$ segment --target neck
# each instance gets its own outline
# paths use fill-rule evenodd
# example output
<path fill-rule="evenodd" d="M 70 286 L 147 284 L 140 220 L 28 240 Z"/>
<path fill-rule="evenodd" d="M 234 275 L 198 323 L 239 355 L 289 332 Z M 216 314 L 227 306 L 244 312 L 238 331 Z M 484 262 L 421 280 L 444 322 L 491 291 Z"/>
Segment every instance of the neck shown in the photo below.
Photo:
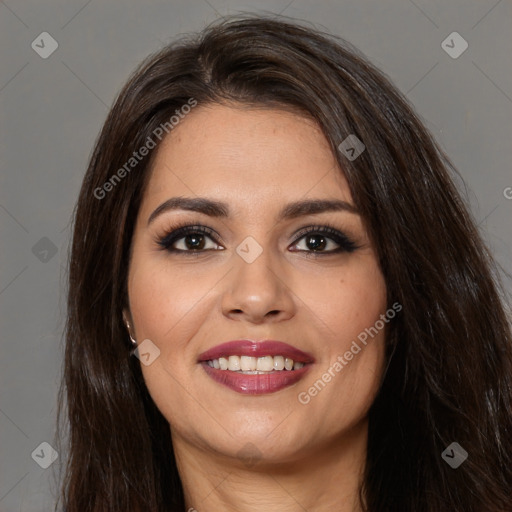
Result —
<path fill-rule="evenodd" d="M 335 510 L 339 512 L 360 512 L 359 491 L 365 466 L 367 437 L 367 420 L 349 432 L 343 434 L 342 438 L 331 440 L 327 443 L 304 448 L 299 456 L 284 462 L 269 461 L 264 458 L 244 459 L 225 456 L 194 445 L 172 432 L 175 455 L 185 496 L 186 511 L 213 512 L 220 510 L 227 512 L 262 512 L 279 510 L 285 512 L 325 512 Z"/>

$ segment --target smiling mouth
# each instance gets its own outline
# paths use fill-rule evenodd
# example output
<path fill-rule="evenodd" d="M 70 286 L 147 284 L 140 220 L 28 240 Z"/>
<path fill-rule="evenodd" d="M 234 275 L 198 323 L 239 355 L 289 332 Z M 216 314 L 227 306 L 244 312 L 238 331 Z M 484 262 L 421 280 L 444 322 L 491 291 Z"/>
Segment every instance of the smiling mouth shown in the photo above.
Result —
<path fill-rule="evenodd" d="M 248 395 L 262 395 L 276 392 L 295 384 L 307 374 L 315 361 L 313 356 L 287 343 L 271 340 L 256 341 L 246 339 L 230 341 L 214 347 L 199 355 L 198 362 L 212 380 L 238 393 Z"/>
<path fill-rule="evenodd" d="M 288 371 L 293 371 L 303 368 L 307 363 L 292 360 L 291 358 L 280 355 L 273 356 L 269 355 L 259 357 L 231 355 L 231 356 L 222 357 L 205 361 L 209 366 L 218 370 L 229 371 L 249 375 L 263 375 L 275 372 Z"/>

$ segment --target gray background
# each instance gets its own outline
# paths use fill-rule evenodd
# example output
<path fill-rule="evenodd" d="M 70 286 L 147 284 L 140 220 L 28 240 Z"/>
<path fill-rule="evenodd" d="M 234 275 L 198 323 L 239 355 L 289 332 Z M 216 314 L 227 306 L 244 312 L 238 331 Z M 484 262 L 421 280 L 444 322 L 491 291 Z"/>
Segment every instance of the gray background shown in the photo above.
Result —
<path fill-rule="evenodd" d="M 117 91 L 140 60 L 180 33 L 199 30 L 219 16 L 240 11 L 270 11 L 310 21 L 349 40 L 371 59 L 405 93 L 463 176 L 469 201 L 483 235 L 506 272 L 511 270 L 512 232 L 510 222 L 512 197 L 511 149 L 512 77 L 510 56 L 512 52 L 512 4 L 506 0 L 380 0 L 324 1 L 286 0 L 240 2 L 227 0 L 117 1 L 83 0 L 63 1 L 8 0 L 0 2 L 0 109 L 2 118 L 0 144 L 0 221 L 1 237 L 0 282 L 1 333 L 0 464 L 0 512 L 51 510 L 55 488 L 52 473 L 64 456 L 44 471 L 30 456 L 42 441 L 52 443 L 55 429 L 56 393 L 61 371 L 63 326 L 65 315 L 65 269 L 70 233 L 69 221 L 92 146 Z M 455 60 L 444 51 L 440 43 L 455 30 L 470 44 L 467 50 Z M 58 48 L 47 60 L 40 57 L 30 45 L 45 30 L 58 42 Z M 510 279 L 503 277 L 509 291 L 512 287 Z"/>

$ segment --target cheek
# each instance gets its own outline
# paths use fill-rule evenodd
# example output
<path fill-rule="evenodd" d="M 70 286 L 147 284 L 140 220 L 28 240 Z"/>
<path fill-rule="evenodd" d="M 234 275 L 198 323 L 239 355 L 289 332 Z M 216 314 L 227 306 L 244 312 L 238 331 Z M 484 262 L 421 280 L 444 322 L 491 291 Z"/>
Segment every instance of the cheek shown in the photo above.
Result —
<path fill-rule="evenodd" d="M 187 315 L 192 315 L 197 319 L 197 315 L 201 308 L 197 306 L 207 298 L 208 291 L 213 289 L 215 280 L 212 275 L 201 275 L 185 271 L 178 271 L 172 267 L 162 254 L 161 260 L 156 262 L 150 258 L 134 260 L 129 282 L 130 307 L 138 337 L 150 338 L 163 344 L 169 340 L 177 337 L 173 335 L 174 328 L 186 322 Z"/>
<path fill-rule="evenodd" d="M 173 425 L 180 425 L 184 418 L 177 411 L 187 411 L 186 417 L 200 415 L 200 410 L 196 410 L 193 394 L 183 392 L 188 386 L 191 371 L 198 371 L 190 353 L 186 352 L 188 340 L 192 339 L 204 317 L 207 291 L 213 287 L 213 283 L 209 284 L 211 277 L 204 280 L 194 278 L 188 273 L 174 271 L 165 259 L 158 261 L 142 253 L 139 258 L 134 257 L 129 279 L 130 308 L 138 342 L 149 339 L 158 347 L 159 355 L 147 366 L 141 363 L 141 368 L 146 385 L 153 400 L 166 419 Z"/>
<path fill-rule="evenodd" d="M 386 325 L 380 319 L 386 311 L 386 286 L 381 271 L 373 260 L 365 259 L 328 283 L 322 288 L 310 286 L 308 306 L 318 319 L 317 330 L 322 332 L 323 353 L 316 372 L 300 389 L 299 401 L 308 410 L 323 414 L 325 428 L 335 433 L 341 424 L 351 424 L 358 421 L 363 417 L 373 401 L 379 385 L 385 360 L 385 347 Z"/>
<path fill-rule="evenodd" d="M 384 278 L 373 258 L 365 258 L 334 275 L 330 275 L 321 285 L 304 281 L 301 297 L 307 297 L 308 307 L 324 324 L 328 331 L 332 344 L 337 346 L 336 350 L 341 350 L 367 328 L 374 325 L 386 309 L 386 287 Z"/>

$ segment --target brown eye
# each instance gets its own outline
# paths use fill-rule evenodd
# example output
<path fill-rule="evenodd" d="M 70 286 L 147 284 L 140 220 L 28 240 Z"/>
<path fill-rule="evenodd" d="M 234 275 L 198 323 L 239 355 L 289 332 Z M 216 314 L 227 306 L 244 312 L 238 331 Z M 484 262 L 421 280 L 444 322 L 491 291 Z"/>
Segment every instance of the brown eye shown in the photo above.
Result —
<path fill-rule="evenodd" d="M 212 230 L 204 226 L 185 226 L 173 230 L 158 241 L 158 244 L 170 252 L 181 253 L 192 253 L 201 251 L 218 250 L 222 247 L 215 240 Z"/>
<path fill-rule="evenodd" d="M 329 254 L 345 252 L 349 253 L 355 251 L 358 247 L 348 236 L 334 228 L 327 226 L 310 226 L 300 232 L 293 246 L 293 250 L 300 252 L 307 252 L 321 254 Z"/>

